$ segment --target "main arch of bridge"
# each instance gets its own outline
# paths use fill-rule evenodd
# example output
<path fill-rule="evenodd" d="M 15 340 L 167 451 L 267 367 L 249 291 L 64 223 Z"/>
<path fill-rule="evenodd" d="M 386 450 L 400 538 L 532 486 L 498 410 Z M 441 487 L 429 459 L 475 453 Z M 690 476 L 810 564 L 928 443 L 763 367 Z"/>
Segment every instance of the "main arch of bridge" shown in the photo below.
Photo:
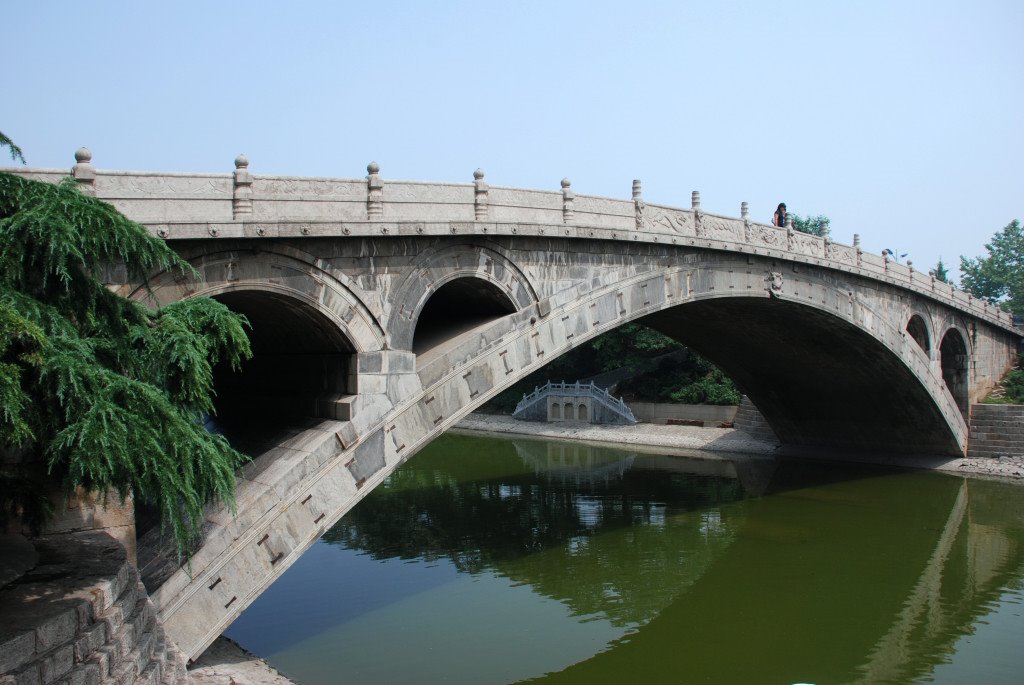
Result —
<path fill-rule="evenodd" d="M 707 253 L 688 269 L 664 253 L 695 256 L 686 250 L 668 249 L 647 268 L 648 287 L 665 295 L 644 322 L 702 353 L 723 368 L 762 411 L 783 442 L 805 445 L 956 453 L 963 447 L 969 339 L 953 320 L 941 320 L 918 305 L 892 320 L 878 304 L 853 296 L 848 283 L 836 283 L 825 274 L 807 270 L 797 279 L 786 279 L 773 261 L 752 269 L 751 257 L 738 264 L 735 255 Z M 211 294 L 251 319 L 261 331 L 256 357 L 275 357 L 284 346 L 293 351 L 289 362 L 254 362 L 261 378 L 290 375 L 303 396 L 360 394 L 358 354 L 391 348 L 420 354 L 418 366 L 440 354 L 436 351 L 504 316 L 538 307 L 543 291 L 582 293 L 614 288 L 626 266 L 640 275 L 644 254 L 585 274 L 567 253 L 558 286 L 532 283 L 513 252 L 491 241 L 430 241 L 390 288 L 372 282 L 369 291 L 356 285 L 367 280 L 325 265 L 325 261 L 291 248 L 211 250 L 205 245 L 187 257 L 206 279 L 199 286 L 162 274 L 144 291 L 159 302 L 192 295 Z M 629 320 L 620 304 L 598 300 L 591 305 L 603 309 L 588 330 L 569 333 L 563 351 L 594 334 Z M 312 415 L 344 419 L 343 414 L 313 410 Z M 469 347 L 489 344 L 486 339 L 469 341 Z M 325 376 L 315 382 L 316 368 Z"/>
<path fill-rule="evenodd" d="M 350 411 L 311 427 L 282 449 L 259 456 L 241 485 L 239 512 L 210 511 L 210 534 L 193 561 L 193 573 L 180 569 L 165 576 L 154 597 L 170 634 L 185 651 L 195 656 L 326 529 L 416 451 L 496 393 L 584 341 L 630 321 L 642 320 L 694 347 L 724 367 L 763 409 L 782 439 L 794 443 L 958 452 L 966 441 L 966 424 L 943 379 L 939 344 L 926 351 L 906 328 L 915 314 L 924 316 L 935 340 L 955 329 L 966 346 L 975 344 L 952 313 L 929 304 L 908 307 L 897 291 L 875 284 L 870 288 L 821 268 L 801 266 L 799 272 L 769 257 L 617 242 L 618 252 L 588 241 L 544 240 L 525 244 L 514 241 L 423 238 L 364 242 L 347 252 L 328 241 L 306 243 L 303 254 L 283 243 L 255 250 L 246 242 L 186 245 L 182 251 L 206 278 L 196 283 L 161 274 L 135 295 L 165 301 L 202 294 L 254 293 L 237 297 L 251 306 L 261 292 L 285 296 L 318 314 L 304 319 L 312 332 L 325 320 L 342 330 L 336 352 L 350 354 Z M 468 331 L 455 320 L 455 335 L 418 357 L 412 349 L 417 327 L 435 298 L 454 308 L 476 283 L 480 301 L 497 307 Z M 438 255 L 430 269 L 420 268 L 426 254 Z"/>
<path fill-rule="evenodd" d="M 851 297 L 851 289 L 821 268 L 785 275 L 774 261 L 726 253 L 621 245 L 622 252 L 602 259 L 556 242 L 522 253 L 509 244 L 497 246 L 503 258 L 518 266 L 499 275 L 486 266 L 496 244 L 445 246 L 432 239 L 424 245 L 445 256 L 436 266 L 440 274 L 449 263 L 457 278 L 409 288 L 411 270 L 388 267 L 417 260 L 419 252 L 405 240 L 402 254 L 382 255 L 386 246 L 378 246 L 374 263 L 353 274 L 322 258 L 302 260 L 278 250 L 201 250 L 189 258 L 206 277 L 203 283 L 179 282 L 169 275 L 153 279 L 150 296 L 165 300 L 200 294 L 254 293 L 240 296 L 249 307 L 261 292 L 283 294 L 319 313 L 305 324 L 314 332 L 322 319 L 333 322 L 351 345 L 354 396 L 349 420 L 325 420 L 281 449 L 258 457 L 241 488 L 239 513 L 210 512 L 211 533 L 193 561 L 193 574 L 183 569 L 171 574 L 153 595 L 170 632 L 187 653 L 197 654 L 316 538 L 412 454 L 487 399 L 581 342 L 628 322 L 640 319 L 687 343 L 723 366 L 762 407 L 782 439 L 802 445 L 846 441 L 848 446 L 958 451 L 965 436 L 964 422 L 932 359 L 905 329 L 912 313 L 905 307 L 889 318 L 886 298 Z M 464 293 L 473 282 L 481 285 L 484 300 L 516 310 L 482 322 L 466 334 L 456 322 L 456 334 L 429 356 L 391 346 L 401 328 L 411 347 L 417 319 L 447 287 Z M 928 319 L 942 321 L 941 312 L 931 312 Z"/>
<path fill-rule="evenodd" d="M 907 400 L 938 414 L 956 452 L 967 444 L 964 401 L 976 401 L 1013 362 L 1020 336 L 1003 314 L 914 270 L 845 245 L 750 221 L 703 213 L 696 192 L 689 210 L 645 204 L 637 180 L 631 201 L 576 195 L 567 179 L 556 193 L 488 186 L 479 172 L 473 185 L 385 182 L 372 164 L 365 179 L 301 179 L 253 175 L 241 156 L 234 174 L 163 174 L 96 171 L 83 149 L 72 172 L 84 191 L 106 200 L 165 240 L 200 269 L 201 283 L 164 274 L 134 296 L 159 303 L 211 293 L 243 308 L 273 294 L 275 306 L 305 308 L 294 319 L 297 330 L 329 344 L 318 349 L 351 356 L 350 370 L 333 419 L 322 419 L 251 462 L 239 484 L 237 514 L 213 506 L 207 516 L 204 542 L 187 569 L 172 570 L 152 595 L 171 639 L 194 658 L 266 587 L 332 524 L 417 450 L 494 394 L 579 343 L 626 322 L 651 316 L 651 322 L 699 347 L 738 377 L 790 373 L 794 376 L 748 389 L 764 407 L 785 392 L 784 412 L 769 417 L 789 439 L 814 441 L 827 431 L 807 426 L 838 418 L 851 424 L 869 415 L 866 411 L 823 417 L 787 401 L 806 389 L 862 388 L 862 398 L 907 382 L 922 387 Z M 489 320 L 419 357 L 413 352 L 416 325 L 445 274 L 489 283 L 494 302 L 511 302 L 514 312 Z M 807 340 L 787 349 L 768 338 L 797 334 L 786 321 L 821 336 L 823 358 L 845 369 L 832 378 L 794 350 L 815 348 Z M 873 367 L 875 381 L 846 372 L 843 350 Z M 65 174 L 59 170 L 17 170 L 31 177 L 55 181 Z M 912 438 L 888 433 L 903 442 L 886 447 L 915 448 Z M 920 315 L 929 345 L 919 344 L 921 327 L 910 318 Z M 748 335 L 761 341 L 761 346 L 729 340 Z M 338 336 L 325 332 L 324 320 L 342 331 Z M 122 284 L 127 294 L 138 284 Z"/>

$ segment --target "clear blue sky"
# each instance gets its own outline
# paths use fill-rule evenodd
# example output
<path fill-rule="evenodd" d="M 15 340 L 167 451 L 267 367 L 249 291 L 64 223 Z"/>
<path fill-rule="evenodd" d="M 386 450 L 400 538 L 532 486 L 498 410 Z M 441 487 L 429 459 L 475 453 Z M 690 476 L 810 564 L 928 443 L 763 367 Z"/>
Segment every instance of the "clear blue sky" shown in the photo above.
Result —
<path fill-rule="evenodd" d="M 474 168 L 483 167 L 491 184 L 556 190 L 567 175 L 577 193 L 629 198 L 632 178 L 640 178 L 647 201 L 688 207 L 691 190 L 701 190 L 704 210 L 738 216 L 740 201 L 749 201 L 754 218 L 767 222 L 779 200 L 796 213 L 829 215 L 835 239 L 847 243 L 859 232 L 865 250 L 897 249 L 926 271 L 941 257 L 952 268 L 960 255 L 979 256 L 993 233 L 1024 212 L 1024 3 L 1018 0 L 957 2 L 483 2 L 59 2 L 7 2 L 3 11 L 0 129 L 22 147 L 30 166 L 71 167 L 76 148 L 89 146 L 99 169 L 230 172 L 237 153 L 247 153 L 254 173 L 362 178 L 367 162 L 377 160 L 384 178 L 470 182 Z"/>

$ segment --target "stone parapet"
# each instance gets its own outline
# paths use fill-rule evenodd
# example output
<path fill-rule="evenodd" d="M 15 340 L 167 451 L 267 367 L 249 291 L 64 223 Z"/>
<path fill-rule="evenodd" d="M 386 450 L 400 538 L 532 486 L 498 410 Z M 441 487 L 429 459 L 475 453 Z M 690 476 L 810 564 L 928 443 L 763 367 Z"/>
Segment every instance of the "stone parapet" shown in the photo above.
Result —
<path fill-rule="evenodd" d="M 507 235 L 587 238 L 728 250 L 829 268 L 885 282 L 909 290 L 1018 334 L 1008 313 L 913 268 L 883 256 L 862 252 L 857 240 L 851 245 L 751 221 L 741 202 L 741 218 L 703 212 L 696 190 L 689 209 L 645 203 L 635 180 L 633 199 L 615 199 L 567 193 L 567 182 L 558 190 L 532 190 L 484 184 L 482 170 L 472 183 L 457 184 L 387 180 L 381 176 L 378 164 L 370 163 L 366 179 L 269 176 L 249 173 L 249 159 L 239 155 L 234 173 L 178 173 L 99 170 L 93 167 L 89 150 L 78 150 L 73 175 L 88 192 L 110 203 L 127 216 L 145 225 L 156 235 L 169 240 L 183 239 L 361 237 L 443 235 Z M 62 170 L 10 168 L 5 172 L 52 182 L 68 174 Z"/>

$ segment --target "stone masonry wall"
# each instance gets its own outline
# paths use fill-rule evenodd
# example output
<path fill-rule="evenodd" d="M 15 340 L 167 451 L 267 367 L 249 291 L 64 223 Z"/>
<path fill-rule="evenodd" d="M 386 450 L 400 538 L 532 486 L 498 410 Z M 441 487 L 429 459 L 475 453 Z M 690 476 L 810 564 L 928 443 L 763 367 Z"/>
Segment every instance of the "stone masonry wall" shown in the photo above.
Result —
<path fill-rule="evenodd" d="M 778 438 L 756 406 L 744 394 L 734 417 L 734 427 L 754 436 L 768 441 L 777 442 Z"/>
<path fill-rule="evenodd" d="M 156 612 L 124 548 L 109 535 L 94 532 L 68 537 L 33 540 L 39 557 L 36 566 L 0 590 L 0 685 L 72 685 L 100 683 L 162 685 L 188 683 L 184 656 L 166 640 L 163 629 L 156 621 Z"/>

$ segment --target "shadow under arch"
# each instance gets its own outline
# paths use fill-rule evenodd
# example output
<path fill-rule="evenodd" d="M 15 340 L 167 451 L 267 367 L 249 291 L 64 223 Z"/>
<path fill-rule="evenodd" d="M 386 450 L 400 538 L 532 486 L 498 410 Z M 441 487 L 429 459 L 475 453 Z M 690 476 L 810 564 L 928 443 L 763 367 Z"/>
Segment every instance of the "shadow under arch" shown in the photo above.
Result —
<path fill-rule="evenodd" d="M 412 339 L 412 350 L 417 356 L 430 354 L 430 350 L 447 345 L 478 328 L 517 310 L 516 305 L 502 289 L 487 279 L 474 275 L 463 275 L 451 278 L 429 295 L 418 315 Z"/>
<path fill-rule="evenodd" d="M 637 320 L 691 347 L 720 367 L 756 405 L 784 444 L 803 446 L 836 446 L 856 450 L 959 453 L 959 445 L 932 396 L 903 360 L 861 327 L 817 308 L 773 298 L 716 297 L 679 305 Z"/>
<path fill-rule="evenodd" d="M 959 329 L 954 327 L 944 332 L 939 349 L 943 381 L 955 400 L 959 410 L 966 417 L 969 410 L 969 360 L 967 344 Z"/>
<path fill-rule="evenodd" d="M 244 446 L 259 443 L 259 436 L 292 425 L 305 418 L 332 418 L 331 404 L 350 393 L 349 382 L 352 356 L 357 350 L 341 328 L 324 313 L 309 303 L 284 293 L 261 289 L 224 289 L 207 294 L 248 319 L 250 326 L 249 334 L 253 355 L 237 373 L 221 362 L 214 370 L 216 429 L 228 433 L 230 439 Z"/>
<path fill-rule="evenodd" d="M 906 326 L 906 330 L 924 352 L 929 358 L 931 354 L 931 338 L 926 321 L 921 314 L 915 313 L 910 318 Z"/>

